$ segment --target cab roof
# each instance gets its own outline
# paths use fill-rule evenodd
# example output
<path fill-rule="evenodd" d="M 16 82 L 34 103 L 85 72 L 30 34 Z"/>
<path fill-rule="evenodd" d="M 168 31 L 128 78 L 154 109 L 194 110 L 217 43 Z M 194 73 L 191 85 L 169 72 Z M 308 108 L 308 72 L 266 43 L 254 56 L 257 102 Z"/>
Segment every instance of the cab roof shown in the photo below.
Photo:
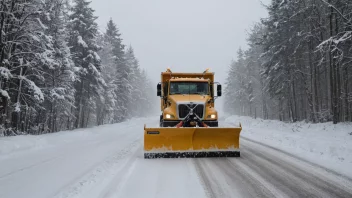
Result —
<path fill-rule="evenodd" d="M 170 82 L 209 82 L 209 79 L 197 78 L 172 78 L 171 77 Z"/>
<path fill-rule="evenodd" d="M 169 69 L 167 69 L 167 71 L 161 73 L 161 82 L 167 82 L 171 80 L 172 79 L 182 79 L 182 80 L 177 80 L 180 81 L 197 81 L 206 82 L 209 80 L 210 82 L 214 82 L 214 77 L 215 73 L 213 72 L 209 72 L 209 69 L 208 69 L 201 73 L 174 73 Z M 185 78 L 183 79 L 182 78 Z"/>

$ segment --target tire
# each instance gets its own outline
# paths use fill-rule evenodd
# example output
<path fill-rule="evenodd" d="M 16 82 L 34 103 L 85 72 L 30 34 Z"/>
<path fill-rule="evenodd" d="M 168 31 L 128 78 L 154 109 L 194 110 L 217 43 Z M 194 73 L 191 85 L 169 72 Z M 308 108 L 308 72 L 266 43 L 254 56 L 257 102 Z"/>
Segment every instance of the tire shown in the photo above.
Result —
<path fill-rule="evenodd" d="M 159 126 L 162 127 L 163 127 L 163 115 L 160 115 Z"/>
<path fill-rule="evenodd" d="M 214 122 L 206 122 L 205 120 L 205 124 L 206 124 L 210 127 L 218 127 L 218 121 Z"/>

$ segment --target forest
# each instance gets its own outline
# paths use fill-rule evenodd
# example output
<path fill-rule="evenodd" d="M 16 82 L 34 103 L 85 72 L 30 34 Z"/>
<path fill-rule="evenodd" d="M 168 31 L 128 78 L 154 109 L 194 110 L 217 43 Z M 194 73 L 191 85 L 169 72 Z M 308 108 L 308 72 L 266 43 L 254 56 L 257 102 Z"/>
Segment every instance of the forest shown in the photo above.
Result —
<path fill-rule="evenodd" d="M 143 116 L 150 110 L 151 84 L 145 70 L 141 69 L 132 47 L 124 45 L 122 37 L 117 26 L 113 20 L 108 21 L 104 32 L 99 30 L 94 12 L 87 0 L 75 0 L 71 3 L 67 0 L 0 0 L 0 136 L 10 136 L 22 134 L 40 134 L 82 128 L 111 123 L 117 123 L 136 116 Z"/>
<path fill-rule="evenodd" d="M 275 119 L 288 122 L 305 121 L 314 123 L 331 121 L 335 124 L 339 122 L 352 122 L 352 0 L 272 0 L 270 4 L 266 6 L 269 15 L 251 27 L 247 37 L 248 48 L 237 50 L 237 59 L 232 61 L 226 81 L 225 108 L 228 113 L 267 119 Z"/>

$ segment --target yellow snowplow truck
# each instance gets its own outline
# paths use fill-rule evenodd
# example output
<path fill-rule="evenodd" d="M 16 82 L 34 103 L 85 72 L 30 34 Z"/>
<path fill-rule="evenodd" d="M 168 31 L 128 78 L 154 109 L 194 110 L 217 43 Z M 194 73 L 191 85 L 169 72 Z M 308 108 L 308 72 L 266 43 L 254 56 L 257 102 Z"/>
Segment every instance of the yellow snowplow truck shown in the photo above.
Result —
<path fill-rule="evenodd" d="M 222 93 L 220 84 L 214 82 L 214 73 L 207 70 L 202 73 L 174 73 L 169 69 L 161 74 L 161 81 L 157 86 L 157 96 L 161 96 L 161 108 L 162 114 L 160 117 L 160 127 L 148 128 L 144 125 L 144 158 L 163 158 L 204 157 L 240 157 L 239 144 L 240 133 L 242 129 L 241 125 L 238 127 L 232 127 L 226 128 L 218 127 L 218 114 L 215 108 L 215 99 L 221 96 Z M 214 94 L 215 84 L 217 89 L 217 95 Z"/>

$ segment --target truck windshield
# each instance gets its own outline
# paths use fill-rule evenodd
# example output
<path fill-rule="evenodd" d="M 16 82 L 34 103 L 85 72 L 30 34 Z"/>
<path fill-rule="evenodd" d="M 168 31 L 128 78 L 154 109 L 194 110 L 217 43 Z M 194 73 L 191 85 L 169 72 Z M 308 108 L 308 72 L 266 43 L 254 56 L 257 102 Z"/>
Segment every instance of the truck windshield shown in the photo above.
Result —
<path fill-rule="evenodd" d="M 195 94 L 204 95 L 208 95 L 209 93 L 208 83 L 206 82 L 171 82 L 170 85 L 170 95 L 185 94 Z"/>

